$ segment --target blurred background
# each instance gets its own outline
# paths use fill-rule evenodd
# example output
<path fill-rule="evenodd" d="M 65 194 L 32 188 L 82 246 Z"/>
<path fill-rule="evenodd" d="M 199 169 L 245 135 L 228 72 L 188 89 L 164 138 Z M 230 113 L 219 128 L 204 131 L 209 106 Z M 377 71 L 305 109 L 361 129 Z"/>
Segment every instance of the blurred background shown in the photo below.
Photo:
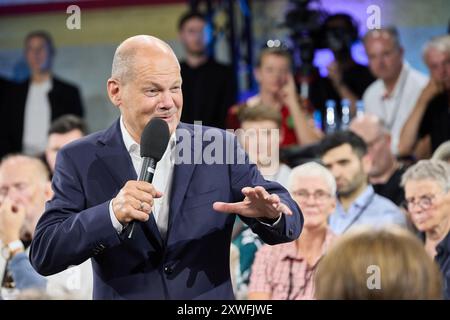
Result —
<path fill-rule="evenodd" d="M 191 7 L 197 7 L 206 12 L 214 24 L 212 44 L 214 57 L 219 61 L 234 64 L 241 98 L 256 90 L 252 74 L 252 66 L 261 47 L 270 39 L 277 39 L 293 47 L 291 35 L 298 30 L 316 30 L 324 18 L 315 13 L 319 10 L 326 14 L 349 13 L 357 21 L 359 36 L 364 35 L 367 30 L 368 6 L 375 5 L 380 7 L 381 26 L 396 25 L 405 51 L 405 58 L 415 69 L 429 73 L 421 57 L 421 46 L 431 37 L 447 33 L 449 20 L 450 2 L 443 0 L 394 0 L 343 0 L 299 1 L 276 0 L 182 1 L 172 0 L 88 1 L 0 0 L 0 76 L 20 81 L 27 77 L 27 69 L 23 54 L 23 40 L 31 30 L 47 30 L 53 37 L 57 51 L 52 68 L 55 74 L 79 86 L 85 106 L 86 118 L 90 132 L 107 127 L 118 116 L 118 111 L 109 103 L 106 93 L 106 81 L 110 74 L 112 57 L 118 44 L 130 35 L 149 34 L 162 38 L 172 46 L 179 58 L 183 58 L 184 51 L 178 40 L 177 23 L 181 14 Z M 74 3 L 81 8 L 81 29 L 68 30 L 66 21 L 70 15 L 65 10 Z M 319 69 L 322 75 L 326 75 L 326 67 L 333 59 L 330 49 L 316 49 L 314 63 Z M 361 42 L 357 41 L 351 49 L 356 61 L 366 65 L 367 59 Z M 287 14 L 292 10 L 297 10 L 289 21 Z"/>

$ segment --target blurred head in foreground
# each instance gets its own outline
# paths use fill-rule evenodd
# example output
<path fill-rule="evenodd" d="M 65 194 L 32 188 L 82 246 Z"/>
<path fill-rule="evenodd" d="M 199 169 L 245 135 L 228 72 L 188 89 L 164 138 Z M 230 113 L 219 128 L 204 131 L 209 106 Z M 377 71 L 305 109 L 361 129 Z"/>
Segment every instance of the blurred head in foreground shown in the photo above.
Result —
<path fill-rule="evenodd" d="M 387 229 L 370 230 L 365 228 L 350 232 L 341 237 L 319 264 L 316 276 L 316 299 L 334 299 L 357 300 L 361 299 L 374 300 L 409 299 L 442 299 L 442 288 L 441 277 L 438 268 L 430 257 L 426 253 L 422 243 L 408 231 L 395 227 Z"/>

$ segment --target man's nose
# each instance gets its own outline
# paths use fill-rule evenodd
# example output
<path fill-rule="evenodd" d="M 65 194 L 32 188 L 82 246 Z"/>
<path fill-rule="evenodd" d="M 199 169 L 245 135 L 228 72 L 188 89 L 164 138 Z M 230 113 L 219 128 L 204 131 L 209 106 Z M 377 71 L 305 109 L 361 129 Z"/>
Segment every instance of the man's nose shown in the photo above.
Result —
<path fill-rule="evenodd" d="M 167 109 L 168 109 L 174 106 L 174 101 L 172 96 L 170 92 L 164 92 L 161 96 L 160 104 L 160 108 Z"/>

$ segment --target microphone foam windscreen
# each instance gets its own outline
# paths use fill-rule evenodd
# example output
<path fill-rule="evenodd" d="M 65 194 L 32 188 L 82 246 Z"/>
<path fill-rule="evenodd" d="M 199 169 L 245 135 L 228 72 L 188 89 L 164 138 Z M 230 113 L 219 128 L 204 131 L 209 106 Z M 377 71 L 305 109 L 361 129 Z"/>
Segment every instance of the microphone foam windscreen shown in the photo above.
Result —
<path fill-rule="evenodd" d="M 143 131 L 141 136 L 141 140 L 140 151 L 141 157 L 147 157 L 152 158 L 158 161 L 161 159 L 167 147 L 170 137 L 170 133 L 169 128 L 167 122 L 159 118 L 152 118 L 145 127 Z"/>

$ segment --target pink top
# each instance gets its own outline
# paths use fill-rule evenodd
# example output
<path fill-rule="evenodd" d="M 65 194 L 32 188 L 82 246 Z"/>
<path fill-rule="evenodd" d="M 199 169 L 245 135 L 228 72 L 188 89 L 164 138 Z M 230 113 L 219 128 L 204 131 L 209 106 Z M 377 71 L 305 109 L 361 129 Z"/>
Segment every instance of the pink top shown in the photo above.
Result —
<path fill-rule="evenodd" d="M 328 248 L 334 241 L 336 237 L 328 227 L 325 240 L 322 246 L 322 254 L 317 259 L 312 266 L 308 264 L 304 257 L 298 252 L 296 242 L 294 241 L 273 246 L 265 245 L 258 250 L 253 264 L 248 292 L 263 292 L 271 294 L 271 299 L 276 300 L 307 300 L 314 299 L 315 288 L 314 287 L 314 273 L 319 260 L 324 255 Z"/>

